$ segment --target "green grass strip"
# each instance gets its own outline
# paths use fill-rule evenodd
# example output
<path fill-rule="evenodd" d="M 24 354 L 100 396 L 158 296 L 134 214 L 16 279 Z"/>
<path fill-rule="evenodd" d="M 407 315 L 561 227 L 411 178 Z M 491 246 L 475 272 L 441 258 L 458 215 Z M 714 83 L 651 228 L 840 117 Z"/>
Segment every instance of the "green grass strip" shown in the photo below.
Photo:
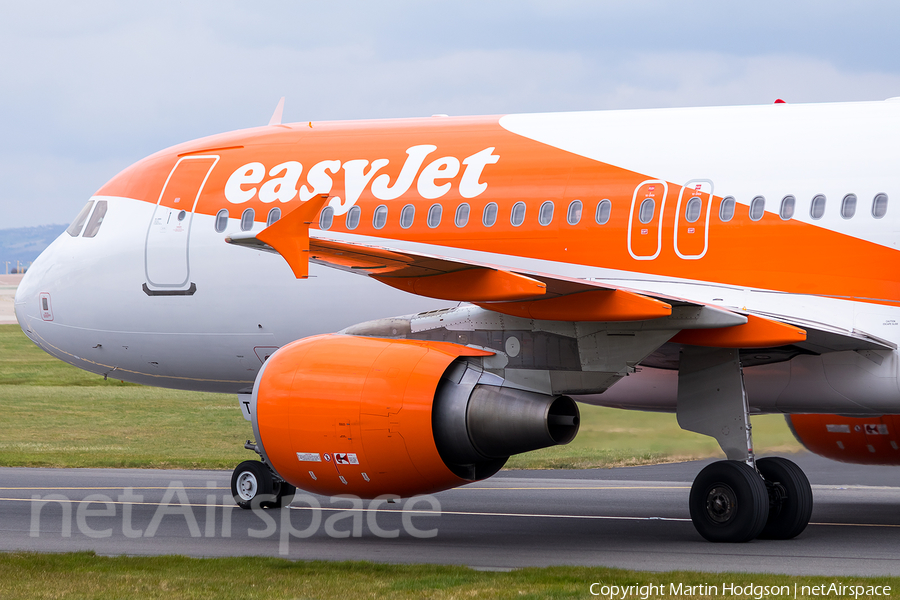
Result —
<path fill-rule="evenodd" d="M 189 392 L 125 384 L 77 369 L 41 351 L 14 325 L 0 326 L 0 397 L 6 434 L 0 438 L 0 465 L 43 467 L 128 467 L 230 469 L 254 455 L 243 448 L 244 442 L 254 436 L 250 424 L 243 419 L 235 395 Z M 573 443 L 511 457 L 507 469 L 592 468 L 648 464 L 723 456 L 716 442 L 711 438 L 679 429 L 674 414 L 617 410 L 581 404 L 582 423 L 580 432 Z M 755 446 L 759 454 L 786 454 L 802 450 L 779 415 L 765 415 L 752 417 Z"/>
<path fill-rule="evenodd" d="M 528 568 L 505 572 L 485 572 L 459 566 L 411 565 L 389 565 L 361 562 L 290 561 L 284 559 L 255 557 L 198 559 L 175 556 L 149 557 L 102 557 L 87 552 L 64 554 L 0 553 L 0 598 L 58 599 L 114 598 L 119 599 L 192 599 L 241 600 L 387 598 L 412 599 L 531 598 L 591 598 L 591 583 L 597 593 L 605 586 L 619 586 L 619 599 L 688 597 L 791 598 L 797 585 L 797 598 L 895 598 L 900 590 L 900 577 L 817 577 L 736 573 L 705 573 L 685 571 L 652 573 L 597 567 L 566 567 Z M 862 586 L 862 594 L 813 594 L 813 586 Z M 752 587 L 749 595 L 727 594 L 728 586 Z M 774 587 L 787 586 L 791 594 L 765 594 L 764 586 Z M 662 593 L 641 593 L 641 586 L 662 586 Z M 889 596 L 874 594 L 877 586 L 890 586 Z M 644 587 L 644 592 L 659 591 Z"/>

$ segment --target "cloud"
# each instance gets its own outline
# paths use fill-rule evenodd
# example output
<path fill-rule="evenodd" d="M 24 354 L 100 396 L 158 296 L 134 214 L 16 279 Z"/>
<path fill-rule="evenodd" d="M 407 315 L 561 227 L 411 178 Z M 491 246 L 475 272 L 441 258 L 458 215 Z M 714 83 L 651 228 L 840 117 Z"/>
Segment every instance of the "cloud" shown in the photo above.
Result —
<path fill-rule="evenodd" d="M 201 136 L 266 123 L 279 97 L 286 96 L 285 121 L 421 116 L 437 113 L 470 114 L 730 104 L 768 103 L 779 97 L 792 102 L 880 99 L 900 95 L 900 67 L 893 58 L 900 52 L 900 38 L 890 31 L 900 11 L 893 3 L 802 2 L 785 6 L 768 1 L 748 8 L 708 2 L 493 2 L 486 4 L 469 1 L 422 3 L 403 0 L 385 3 L 237 2 L 157 2 L 141 6 L 111 2 L 15 4 L 7 7 L 0 34 L 0 108 L 3 138 L 0 201 L 7 227 L 68 221 L 89 195 L 120 169 L 157 149 Z M 22 210 L 44 202 L 47 210 Z"/>

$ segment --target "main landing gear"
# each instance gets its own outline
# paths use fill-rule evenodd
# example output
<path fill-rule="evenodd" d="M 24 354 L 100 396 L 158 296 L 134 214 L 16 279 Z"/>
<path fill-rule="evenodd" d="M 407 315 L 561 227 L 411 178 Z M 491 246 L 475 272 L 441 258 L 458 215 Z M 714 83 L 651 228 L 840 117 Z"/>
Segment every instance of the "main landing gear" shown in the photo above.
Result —
<path fill-rule="evenodd" d="M 692 522 L 700 535 L 711 542 L 745 542 L 756 538 L 790 539 L 800 534 L 808 524 L 813 506 L 811 487 L 807 478 L 800 468 L 789 460 L 777 457 L 754 459 L 749 414 L 738 350 L 692 347 L 686 346 L 682 352 L 679 371 L 677 417 L 681 428 L 712 436 L 717 440 L 729 459 L 708 465 L 697 476 L 692 486 L 689 503 Z"/>
<path fill-rule="evenodd" d="M 231 480 L 231 491 L 237 505 L 242 509 L 261 508 L 282 508 L 288 506 L 293 498 L 297 488 L 279 478 L 265 462 L 254 460 L 249 460 L 241 463 L 234 469 Z M 256 451 L 256 446 L 248 442 L 245 446 Z"/>

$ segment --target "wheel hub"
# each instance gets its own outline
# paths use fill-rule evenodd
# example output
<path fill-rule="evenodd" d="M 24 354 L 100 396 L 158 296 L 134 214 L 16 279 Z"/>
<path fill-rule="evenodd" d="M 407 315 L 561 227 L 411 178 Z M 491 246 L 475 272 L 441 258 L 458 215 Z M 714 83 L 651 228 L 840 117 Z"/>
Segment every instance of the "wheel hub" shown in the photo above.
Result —
<path fill-rule="evenodd" d="M 244 472 L 239 475 L 237 482 L 237 492 L 241 499 L 245 501 L 250 501 L 256 496 L 258 489 L 258 483 L 254 474 L 250 472 Z"/>
<path fill-rule="evenodd" d="M 706 507 L 707 513 L 711 520 L 717 523 L 726 523 L 732 519 L 737 509 L 737 501 L 735 492 L 728 486 L 723 484 L 719 484 L 711 488 L 707 494 Z"/>

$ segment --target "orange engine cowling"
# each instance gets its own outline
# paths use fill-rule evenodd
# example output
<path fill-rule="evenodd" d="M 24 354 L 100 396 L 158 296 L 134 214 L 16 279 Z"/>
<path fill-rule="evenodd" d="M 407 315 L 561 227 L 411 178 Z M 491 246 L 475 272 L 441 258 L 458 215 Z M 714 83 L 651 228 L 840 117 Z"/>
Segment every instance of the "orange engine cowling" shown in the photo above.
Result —
<path fill-rule="evenodd" d="M 283 347 L 268 359 L 256 379 L 251 404 L 257 448 L 282 478 L 301 489 L 326 495 L 351 494 L 368 499 L 387 494 L 406 497 L 450 488 L 495 474 L 512 454 L 572 441 L 578 428 L 578 410 L 573 400 L 564 396 L 554 397 L 502 387 L 503 380 L 471 364 L 465 357 L 488 356 L 492 353 L 446 342 L 383 339 L 333 334 L 301 339 Z"/>
<path fill-rule="evenodd" d="M 861 464 L 900 465 L 900 415 L 890 415 L 867 417 L 850 417 L 826 414 L 796 414 L 787 416 L 787 422 L 795 436 L 809 451 L 842 462 Z"/>

